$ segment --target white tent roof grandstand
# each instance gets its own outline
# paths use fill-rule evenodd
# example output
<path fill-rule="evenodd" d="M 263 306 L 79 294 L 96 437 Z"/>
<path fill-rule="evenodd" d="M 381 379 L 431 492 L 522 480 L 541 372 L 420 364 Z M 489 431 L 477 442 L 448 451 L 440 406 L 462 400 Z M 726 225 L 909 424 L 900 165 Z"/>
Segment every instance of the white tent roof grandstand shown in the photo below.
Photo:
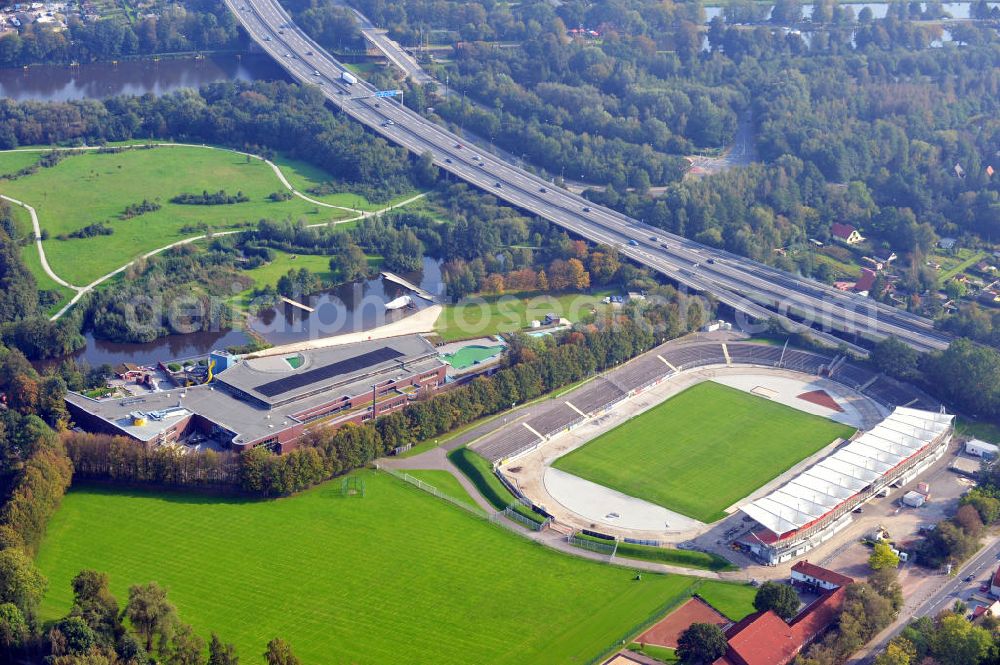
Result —
<path fill-rule="evenodd" d="M 777 535 L 797 530 L 819 519 L 927 446 L 951 427 L 954 416 L 898 406 L 892 413 L 876 426 L 814 465 L 775 491 L 741 508 L 743 512 Z"/>

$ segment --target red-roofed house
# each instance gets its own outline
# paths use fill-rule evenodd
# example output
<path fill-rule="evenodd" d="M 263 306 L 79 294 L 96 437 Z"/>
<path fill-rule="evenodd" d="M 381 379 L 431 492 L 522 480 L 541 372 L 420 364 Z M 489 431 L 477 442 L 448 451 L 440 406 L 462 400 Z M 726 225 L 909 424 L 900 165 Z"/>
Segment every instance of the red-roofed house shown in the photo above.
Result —
<path fill-rule="evenodd" d="M 872 288 L 876 279 L 876 273 L 868 268 L 862 268 L 860 277 L 854 286 L 854 290 L 859 293 L 868 293 Z"/>
<path fill-rule="evenodd" d="M 771 610 L 752 614 L 730 627 L 726 632 L 728 650 L 722 658 L 716 660 L 713 665 L 787 665 L 803 649 L 823 635 L 836 620 L 845 602 L 846 585 L 852 583 L 854 579 L 808 564 L 799 570 L 801 575 L 829 584 L 839 581 L 845 584 L 828 591 L 797 615 L 791 622 L 787 623 Z"/>
<path fill-rule="evenodd" d="M 831 227 L 831 234 L 835 240 L 845 244 L 852 245 L 860 243 L 864 241 L 864 237 L 860 234 L 856 228 L 847 224 L 833 223 Z"/>
<path fill-rule="evenodd" d="M 801 584 L 811 587 L 831 590 L 854 583 L 854 578 L 821 567 L 811 563 L 807 559 L 794 564 L 791 570 L 791 580 L 793 584 Z"/>
<path fill-rule="evenodd" d="M 996 597 L 1000 597 L 1000 568 L 994 573 L 991 582 L 990 595 Z"/>

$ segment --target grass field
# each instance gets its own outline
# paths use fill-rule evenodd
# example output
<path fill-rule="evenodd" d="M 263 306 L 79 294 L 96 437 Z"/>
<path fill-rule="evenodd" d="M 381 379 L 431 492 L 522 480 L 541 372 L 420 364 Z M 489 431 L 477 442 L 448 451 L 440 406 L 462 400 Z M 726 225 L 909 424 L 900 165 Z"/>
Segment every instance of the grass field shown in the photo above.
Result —
<path fill-rule="evenodd" d="M 564 555 L 511 534 L 385 474 L 365 473 L 366 498 L 342 498 L 338 480 L 288 499 L 254 502 L 182 495 L 83 489 L 70 491 L 52 522 L 36 562 L 49 580 L 49 591 L 39 613 L 48 622 L 65 614 L 71 606 L 70 580 L 81 568 L 90 567 L 109 573 L 113 592 L 122 601 L 130 584 L 156 580 L 166 587 L 182 618 L 207 639 L 210 630 L 235 643 L 243 659 L 255 663 L 268 640 L 277 635 L 288 640 L 303 663 L 582 663 L 601 653 L 623 634 L 661 608 L 691 593 L 692 577 L 645 574 L 637 583 L 633 571 Z"/>
<path fill-rule="evenodd" d="M 279 202 L 269 201 L 268 195 L 284 188 L 268 164 L 225 151 L 179 146 L 101 154 L 96 152 L 72 154 L 53 167 L 39 169 L 35 174 L 0 184 L 0 191 L 36 208 L 42 228 L 51 234 L 43 246 L 54 271 L 71 283 L 81 286 L 147 252 L 200 232 L 181 232 L 181 228 L 203 223 L 219 231 L 262 219 L 304 218 L 311 224 L 347 218 L 350 212 L 316 206 L 297 198 Z M 251 201 L 232 205 L 175 205 L 168 201 L 178 194 L 221 190 L 234 194 L 241 190 Z M 56 235 L 68 233 L 100 221 L 114 228 L 114 235 L 79 239 L 57 240 Z M 161 203 L 161 209 L 125 221 L 118 217 L 129 204 L 138 204 L 144 199 Z M 15 171 L 24 163 L 24 153 L 0 153 L 0 174 Z"/>
<path fill-rule="evenodd" d="M 449 471 L 434 469 L 428 469 L 426 470 L 408 470 L 404 471 L 409 475 L 433 486 L 442 493 L 466 504 L 478 509 L 479 505 L 475 501 L 453 475 Z"/>
<path fill-rule="evenodd" d="M 838 437 L 850 437 L 854 429 L 721 384 L 706 381 L 690 388 L 555 461 L 555 467 L 591 481 L 662 506 L 707 523 L 724 517 L 724 510 Z"/>
<path fill-rule="evenodd" d="M 445 306 L 435 325 L 435 332 L 445 341 L 453 341 L 519 330 L 528 326 L 533 319 L 541 320 L 550 312 L 575 322 L 590 313 L 593 308 L 603 306 L 601 300 L 613 291 L 599 291 L 592 294 L 569 293 L 556 296 L 534 292 L 530 293 L 480 296 L 475 296 L 463 302 Z"/>
<path fill-rule="evenodd" d="M 35 152 L 10 152 L 3 154 L 2 161 L 2 168 L 0 168 L 0 173 L 5 175 L 19 171 L 34 164 L 39 160 L 41 153 Z"/>
<path fill-rule="evenodd" d="M 695 592 L 722 614 L 733 621 L 738 621 L 755 611 L 753 604 L 757 589 L 749 584 L 736 584 L 706 580 L 698 585 Z"/>

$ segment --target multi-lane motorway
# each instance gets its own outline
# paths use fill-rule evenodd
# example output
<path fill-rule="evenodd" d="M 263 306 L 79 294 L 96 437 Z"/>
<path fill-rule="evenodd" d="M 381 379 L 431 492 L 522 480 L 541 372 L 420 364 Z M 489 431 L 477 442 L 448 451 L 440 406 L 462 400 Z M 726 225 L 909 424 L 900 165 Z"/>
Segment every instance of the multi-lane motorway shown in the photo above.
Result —
<path fill-rule="evenodd" d="M 861 296 L 840 291 L 721 250 L 711 248 L 643 224 L 620 213 L 587 201 L 499 158 L 464 145 L 460 137 L 393 101 L 371 97 L 375 90 L 362 81 L 350 86 L 341 80 L 343 66 L 298 28 L 277 0 L 225 0 L 252 38 L 299 82 L 319 86 L 327 99 L 353 118 L 417 155 L 430 152 L 439 167 L 503 200 L 531 212 L 589 240 L 618 247 L 622 254 L 692 289 L 714 295 L 721 302 L 752 319 L 780 318 L 791 327 L 793 319 L 808 322 L 817 336 L 836 340 L 823 331 L 838 330 L 876 340 L 893 335 L 920 351 L 946 348 L 950 338 L 934 329 L 932 322 Z"/>

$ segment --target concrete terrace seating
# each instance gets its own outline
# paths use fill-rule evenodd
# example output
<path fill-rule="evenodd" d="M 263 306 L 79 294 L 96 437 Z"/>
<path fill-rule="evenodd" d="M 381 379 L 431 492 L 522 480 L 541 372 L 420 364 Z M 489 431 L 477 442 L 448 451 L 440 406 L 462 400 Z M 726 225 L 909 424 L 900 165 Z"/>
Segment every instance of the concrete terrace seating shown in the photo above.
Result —
<path fill-rule="evenodd" d="M 689 369 L 693 367 L 717 364 L 726 364 L 726 359 L 720 343 L 701 343 L 699 344 L 688 344 L 675 347 L 662 349 L 660 355 L 679 370 Z"/>
<path fill-rule="evenodd" d="M 849 363 L 845 363 L 834 370 L 830 377 L 833 380 L 853 388 L 858 389 L 872 380 L 876 377 L 875 373 L 862 367 Z"/>
<path fill-rule="evenodd" d="M 910 406 L 914 408 L 926 408 L 930 410 L 935 410 L 939 408 L 940 404 L 912 386 L 900 383 L 888 377 L 881 376 L 863 391 L 864 394 L 888 406 Z M 917 406 L 921 403 L 925 406 Z"/>
<path fill-rule="evenodd" d="M 640 357 L 608 375 L 607 379 L 625 393 L 641 388 L 673 372 L 665 363 L 654 355 Z"/>
<path fill-rule="evenodd" d="M 789 348 L 785 352 L 783 364 L 785 368 L 809 374 L 819 374 L 822 367 L 827 366 L 832 362 L 832 359 L 809 352 L 805 351 L 794 350 Z"/>
<path fill-rule="evenodd" d="M 727 349 L 733 364 L 750 364 L 776 367 L 781 359 L 783 347 L 752 343 L 728 343 Z"/>
<path fill-rule="evenodd" d="M 557 400 L 551 408 L 539 413 L 528 420 L 528 424 L 539 433 L 547 437 L 571 425 L 583 420 L 583 416 L 569 406 L 562 400 Z"/>
<path fill-rule="evenodd" d="M 570 402 L 577 408 L 589 415 L 598 412 L 610 404 L 622 399 L 627 394 L 617 386 L 603 377 L 599 377 L 583 388 L 571 395 L 566 396 L 566 401 Z"/>
<path fill-rule="evenodd" d="M 520 421 L 502 426 L 489 435 L 481 443 L 474 446 L 476 452 L 492 462 L 508 457 L 534 444 L 541 443 L 541 439 L 526 428 Z"/>

